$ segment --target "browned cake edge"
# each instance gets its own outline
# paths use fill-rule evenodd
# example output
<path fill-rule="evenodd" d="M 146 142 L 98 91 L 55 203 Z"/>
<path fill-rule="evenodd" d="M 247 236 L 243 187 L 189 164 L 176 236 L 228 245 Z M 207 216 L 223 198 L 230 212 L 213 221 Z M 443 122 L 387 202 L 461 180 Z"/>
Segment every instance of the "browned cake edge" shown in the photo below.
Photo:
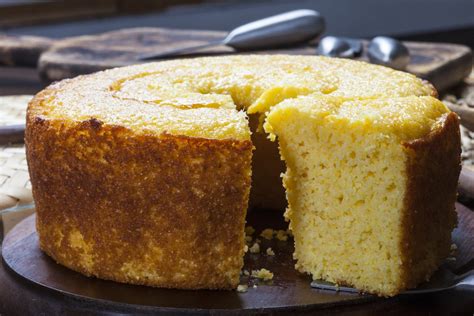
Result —
<path fill-rule="evenodd" d="M 427 280 L 450 253 L 451 241 L 451 233 L 456 224 L 455 202 L 457 195 L 457 187 L 461 164 L 460 157 L 461 151 L 459 125 L 459 118 L 454 112 L 443 115 L 439 122 L 440 127 L 434 130 L 426 137 L 402 144 L 408 155 L 406 167 L 408 179 L 405 200 L 405 211 L 401 225 L 403 236 L 401 241 L 402 255 L 403 289 L 416 287 L 420 282 Z"/>
<path fill-rule="evenodd" d="M 123 127 L 104 124 L 93 118 L 76 124 L 55 120 L 48 120 L 34 114 L 35 108 L 53 92 L 46 90 L 33 99 L 29 106 L 25 139 L 28 163 L 37 213 L 37 227 L 41 249 L 61 264 L 86 275 L 128 283 L 170 288 L 193 289 L 231 289 L 238 285 L 244 252 L 244 227 L 250 187 L 252 146 L 251 141 L 215 140 L 169 135 L 137 135 Z M 129 263 L 125 270 L 124 263 Z"/>
<path fill-rule="evenodd" d="M 432 83 L 427 80 L 422 80 L 423 84 L 428 87 L 431 91 L 429 95 L 430 96 L 435 97 L 433 98 L 438 98 L 439 96 L 439 94 L 437 90 Z"/>

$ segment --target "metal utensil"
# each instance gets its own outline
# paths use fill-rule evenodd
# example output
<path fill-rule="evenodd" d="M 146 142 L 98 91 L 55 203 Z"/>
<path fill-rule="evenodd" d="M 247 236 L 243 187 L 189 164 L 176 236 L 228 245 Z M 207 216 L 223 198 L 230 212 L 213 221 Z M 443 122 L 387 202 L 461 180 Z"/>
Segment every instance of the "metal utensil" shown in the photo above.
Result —
<path fill-rule="evenodd" d="M 356 39 L 352 39 L 343 37 L 326 36 L 320 40 L 317 49 L 317 53 L 324 56 L 335 57 L 350 58 L 359 56 L 362 52 L 362 41 Z"/>
<path fill-rule="evenodd" d="M 393 38 L 382 36 L 377 37 L 373 38 L 368 47 L 368 56 L 371 63 L 383 65 L 396 69 L 401 70 L 405 69 L 408 64 L 410 60 L 410 55 L 408 50 L 406 46 L 401 42 Z"/>
<path fill-rule="evenodd" d="M 139 55 L 137 60 L 147 60 L 161 58 L 193 52 L 198 50 L 215 46 L 224 45 L 231 47 L 237 50 L 249 50 L 266 49 L 296 45 L 305 43 L 323 33 L 325 29 L 325 20 L 318 11 L 302 9 L 288 12 L 252 22 L 238 27 L 230 32 L 224 39 L 196 46 L 175 49 L 160 53 L 152 53 Z"/>
<path fill-rule="evenodd" d="M 442 266 L 430 279 L 429 281 L 421 284 L 416 289 L 411 289 L 401 293 L 403 295 L 422 294 L 433 293 L 458 288 L 469 289 L 474 290 L 474 271 L 470 271 L 462 275 L 457 275 L 452 272 L 446 267 Z M 337 286 L 333 283 L 320 280 L 316 280 L 311 283 L 311 287 L 319 289 L 353 293 L 359 293 L 359 290 L 351 287 Z"/>

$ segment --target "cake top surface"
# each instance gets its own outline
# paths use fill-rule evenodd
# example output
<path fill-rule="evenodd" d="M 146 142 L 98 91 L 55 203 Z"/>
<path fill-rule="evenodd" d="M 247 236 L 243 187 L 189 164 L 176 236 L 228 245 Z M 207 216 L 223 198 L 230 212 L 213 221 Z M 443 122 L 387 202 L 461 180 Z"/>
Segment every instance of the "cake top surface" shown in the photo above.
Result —
<path fill-rule="evenodd" d="M 328 95 L 360 100 L 376 98 L 433 95 L 437 94 L 432 86 L 410 74 L 383 67 L 356 61 L 316 56 L 263 55 L 238 55 L 234 56 L 212 57 L 166 61 L 113 69 L 64 81 L 50 86 L 36 106 L 30 106 L 30 112 L 47 118 L 76 123 L 93 118 L 107 124 L 124 126 L 138 132 L 155 134 L 166 133 L 183 135 L 191 137 L 249 139 L 250 132 L 246 124 L 244 109 L 249 113 L 265 113 L 272 106 L 286 99 L 304 95 L 312 95 L 314 99 L 319 95 Z"/>
<path fill-rule="evenodd" d="M 440 126 L 440 118 L 451 111 L 440 101 L 430 96 L 416 96 L 370 99 L 360 100 L 352 100 L 341 97 L 323 96 L 316 98 L 312 96 L 304 96 L 291 100 L 286 100 L 272 108 L 268 116 L 268 123 L 264 126 L 268 132 L 272 132 L 272 125 L 279 124 L 287 116 L 296 111 L 322 123 L 350 125 L 352 129 L 357 128 L 362 129 L 368 132 L 372 131 L 387 135 L 394 135 L 401 141 L 408 141 L 421 138 Z"/>

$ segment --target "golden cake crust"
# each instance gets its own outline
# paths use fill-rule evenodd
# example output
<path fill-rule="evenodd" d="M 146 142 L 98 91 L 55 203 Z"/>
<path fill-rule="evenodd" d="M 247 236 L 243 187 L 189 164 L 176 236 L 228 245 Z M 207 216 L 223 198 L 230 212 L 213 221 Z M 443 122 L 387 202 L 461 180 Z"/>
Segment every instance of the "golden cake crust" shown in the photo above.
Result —
<path fill-rule="evenodd" d="M 165 134 L 158 136 L 152 135 L 136 135 L 124 127 L 107 125 L 94 118 L 73 126 L 32 115 L 28 112 L 28 128 L 26 134 L 28 160 L 37 212 L 37 224 L 41 248 L 58 262 L 81 273 L 121 282 L 175 288 L 217 288 L 228 289 L 237 287 L 241 267 L 243 263 L 244 223 L 250 184 L 250 166 L 252 146 L 251 141 L 213 140 Z M 33 103 L 41 102 L 53 91 L 45 91 L 34 99 Z"/>
<path fill-rule="evenodd" d="M 403 233 L 402 238 L 404 282 L 401 288 L 411 288 L 428 279 L 450 253 L 451 243 L 451 233 L 456 224 L 455 202 L 457 195 L 457 185 L 461 167 L 461 150 L 459 124 L 459 118 L 455 113 L 451 112 L 442 116 L 438 122 L 439 126 L 425 137 L 407 142 L 403 144 L 408 154 L 407 167 L 407 194 L 405 198 L 406 211 L 401 226 Z"/>

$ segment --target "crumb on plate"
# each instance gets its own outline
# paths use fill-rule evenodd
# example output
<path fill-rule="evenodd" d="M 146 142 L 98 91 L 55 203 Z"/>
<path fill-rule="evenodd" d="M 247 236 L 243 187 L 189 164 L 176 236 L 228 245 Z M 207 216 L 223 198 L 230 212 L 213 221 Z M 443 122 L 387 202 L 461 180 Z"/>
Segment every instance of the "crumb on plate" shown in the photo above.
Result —
<path fill-rule="evenodd" d="M 272 280 L 273 278 L 273 273 L 268 270 L 264 268 L 263 268 L 259 270 L 252 270 L 251 276 L 256 278 L 261 279 L 265 281 Z"/>
<path fill-rule="evenodd" d="M 260 245 L 256 242 L 255 242 L 252 247 L 249 248 L 250 252 L 250 253 L 257 254 L 255 253 L 260 253 Z"/>
<path fill-rule="evenodd" d="M 274 234 L 274 230 L 270 228 L 266 228 L 268 229 L 264 229 L 260 234 L 260 236 L 268 240 L 271 240 L 272 239 Z"/>
<path fill-rule="evenodd" d="M 237 292 L 243 293 L 247 292 L 248 288 L 248 286 L 246 285 L 238 285 L 237 290 Z"/>

